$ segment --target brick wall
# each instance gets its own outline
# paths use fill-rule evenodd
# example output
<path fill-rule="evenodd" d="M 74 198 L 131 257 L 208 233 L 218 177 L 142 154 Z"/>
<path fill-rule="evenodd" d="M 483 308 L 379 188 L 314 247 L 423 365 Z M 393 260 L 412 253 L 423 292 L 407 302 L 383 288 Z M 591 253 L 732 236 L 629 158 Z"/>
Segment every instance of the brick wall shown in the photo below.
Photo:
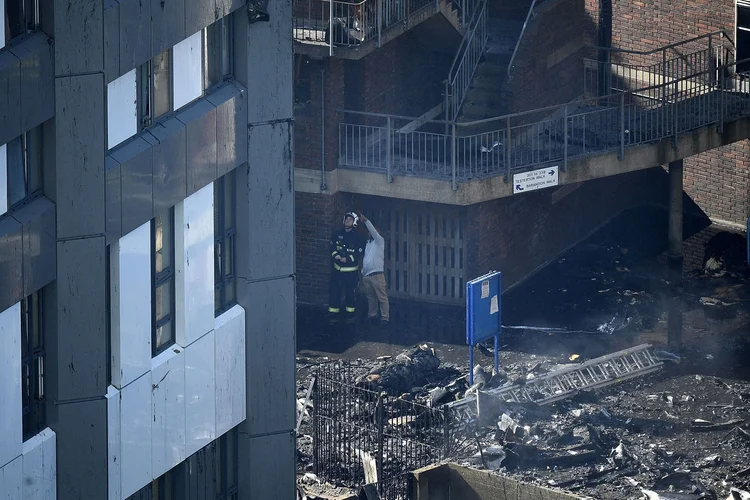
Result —
<path fill-rule="evenodd" d="M 528 26 L 519 46 L 515 61 L 509 88 L 512 94 L 510 105 L 513 112 L 528 110 L 567 102 L 581 95 L 583 91 L 583 55 L 585 47 L 582 30 L 589 22 L 581 0 L 563 0 L 558 2 L 546 2 L 547 8 L 540 8 L 535 20 Z"/>
<path fill-rule="evenodd" d="M 537 191 L 470 206 L 467 215 L 467 223 L 469 275 L 476 276 L 491 269 L 503 270 L 504 287 L 509 287 L 552 259 L 622 211 L 646 203 L 666 204 L 667 191 L 667 174 L 661 168 L 647 170 L 589 181 L 574 190 L 572 186 Z"/>

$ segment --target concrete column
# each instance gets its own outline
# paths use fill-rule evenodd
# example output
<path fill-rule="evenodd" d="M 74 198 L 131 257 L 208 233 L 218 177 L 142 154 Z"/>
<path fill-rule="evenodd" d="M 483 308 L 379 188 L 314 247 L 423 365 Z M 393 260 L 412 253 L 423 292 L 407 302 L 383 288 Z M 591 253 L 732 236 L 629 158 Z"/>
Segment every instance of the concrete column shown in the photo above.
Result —
<path fill-rule="evenodd" d="M 296 438 L 295 431 L 295 368 L 294 185 L 292 129 L 293 105 L 293 56 L 291 32 L 291 2 L 269 2 L 269 21 L 250 24 L 244 8 L 234 14 L 235 38 L 235 77 L 247 87 L 248 166 L 237 169 L 237 248 L 238 302 L 246 311 L 246 355 L 247 419 L 239 427 L 239 497 L 257 500 L 289 499 L 295 497 Z"/>
<path fill-rule="evenodd" d="M 55 311 L 47 325 L 49 343 L 48 424 L 57 433 L 57 500 L 107 499 L 107 417 L 105 395 L 107 387 L 107 355 L 105 299 L 105 178 L 104 174 L 106 115 L 103 43 L 103 0 L 54 0 L 55 101 L 54 186 L 57 209 L 56 222 L 57 278 L 48 295 Z"/>
<path fill-rule="evenodd" d="M 668 229 L 669 239 L 668 262 L 668 279 L 670 283 L 670 294 L 668 308 L 668 343 L 671 349 L 679 351 L 682 345 L 682 279 L 683 257 L 682 249 L 683 235 L 683 159 L 669 163 L 669 224 Z"/>

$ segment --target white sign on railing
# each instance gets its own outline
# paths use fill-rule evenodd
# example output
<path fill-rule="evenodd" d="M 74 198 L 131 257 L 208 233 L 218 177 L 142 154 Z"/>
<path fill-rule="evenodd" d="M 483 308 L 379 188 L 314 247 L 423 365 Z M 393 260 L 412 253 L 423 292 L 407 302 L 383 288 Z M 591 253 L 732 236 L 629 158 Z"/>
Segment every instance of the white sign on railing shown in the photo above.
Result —
<path fill-rule="evenodd" d="M 558 165 L 550 167 L 539 169 L 513 175 L 513 194 L 516 194 L 541 189 L 558 185 Z"/>

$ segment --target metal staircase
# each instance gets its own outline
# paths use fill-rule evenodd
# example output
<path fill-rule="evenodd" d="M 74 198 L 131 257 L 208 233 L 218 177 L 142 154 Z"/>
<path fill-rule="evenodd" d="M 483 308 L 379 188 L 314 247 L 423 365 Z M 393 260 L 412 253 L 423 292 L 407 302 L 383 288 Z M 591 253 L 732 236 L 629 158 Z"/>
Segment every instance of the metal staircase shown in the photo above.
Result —
<path fill-rule="evenodd" d="M 552 372 L 544 376 L 528 380 L 523 383 L 484 391 L 487 394 L 511 402 L 525 402 L 546 405 L 572 396 L 580 391 L 597 389 L 660 370 L 663 364 L 652 353 L 650 343 L 637 346 L 593 359 L 579 365 Z M 476 396 L 472 396 L 448 404 L 449 407 L 457 409 L 472 407 L 471 403 L 476 401 Z"/>

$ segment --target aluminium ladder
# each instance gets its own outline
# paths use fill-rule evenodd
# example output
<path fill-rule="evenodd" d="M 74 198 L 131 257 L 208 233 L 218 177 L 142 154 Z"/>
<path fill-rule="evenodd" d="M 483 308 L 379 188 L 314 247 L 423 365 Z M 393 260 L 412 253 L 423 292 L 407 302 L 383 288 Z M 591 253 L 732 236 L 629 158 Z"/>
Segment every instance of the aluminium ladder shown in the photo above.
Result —
<path fill-rule="evenodd" d="M 522 383 L 488 390 L 482 392 L 510 402 L 531 402 L 541 405 L 549 404 L 570 397 L 580 391 L 596 389 L 660 370 L 663 365 L 651 352 L 651 344 L 643 344 L 638 346 L 602 356 L 578 365 L 551 372 L 541 377 L 529 379 Z M 454 408 L 471 408 L 470 402 L 477 400 L 475 395 L 448 404 Z"/>

